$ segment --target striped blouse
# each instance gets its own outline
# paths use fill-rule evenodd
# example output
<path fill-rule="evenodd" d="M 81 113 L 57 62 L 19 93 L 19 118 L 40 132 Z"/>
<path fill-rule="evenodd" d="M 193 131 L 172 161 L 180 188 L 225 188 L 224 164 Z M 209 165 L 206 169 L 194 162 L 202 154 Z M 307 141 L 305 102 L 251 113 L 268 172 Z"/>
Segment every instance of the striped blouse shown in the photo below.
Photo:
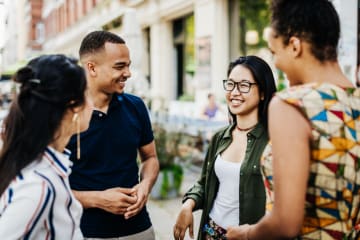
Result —
<path fill-rule="evenodd" d="M 83 239 L 79 226 L 82 209 L 81 204 L 76 200 L 71 191 L 69 184 L 68 177 L 71 172 L 71 167 L 72 163 L 68 158 L 70 153 L 63 154 L 48 146 L 39 162 L 34 162 L 22 170 L 10 184 L 0 198 L 0 239 L 34 239 L 38 240 L 47 239 L 62 239 L 66 240 L 77 239 Z"/>

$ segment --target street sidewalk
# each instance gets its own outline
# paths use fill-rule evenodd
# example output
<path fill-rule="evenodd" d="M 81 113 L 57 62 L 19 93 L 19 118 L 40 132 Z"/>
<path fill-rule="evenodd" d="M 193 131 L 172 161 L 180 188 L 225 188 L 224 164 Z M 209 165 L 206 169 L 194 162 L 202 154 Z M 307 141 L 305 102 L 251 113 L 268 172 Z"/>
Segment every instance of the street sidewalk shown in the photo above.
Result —
<path fill-rule="evenodd" d="M 150 215 L 153 225 L 155 232 L 156 240 L 168 240 L 173 239 L 173 227 L 177 218 L 177 216 L 181 208 L 182 195 L 193 185 L 200 175 L 200 171 L 192 168 L 190 169 L 184 168 L 184 177 L 181 188 L 181 196 L 172 199 L 164 200 L 159 200 L 149 199 L 147 205 L 147 209 Z M 196 239 L 200 221 L 201 211 L 196 211 L 194 214 L 194 238 Z M 188 236 L 188 230 L 184 239 L 188 240 L 192 239 Z"/>

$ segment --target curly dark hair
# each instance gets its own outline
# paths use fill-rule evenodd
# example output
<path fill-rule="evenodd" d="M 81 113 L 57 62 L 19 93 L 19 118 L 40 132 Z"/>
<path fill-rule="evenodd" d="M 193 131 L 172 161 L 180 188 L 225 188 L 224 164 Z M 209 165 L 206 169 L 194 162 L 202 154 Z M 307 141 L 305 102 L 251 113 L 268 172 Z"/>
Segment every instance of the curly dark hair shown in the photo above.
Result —
<path fill-rule="evenodd" d="M 295 36 L 304 40 L 311 44 L 311 52 L 320 62 L 329 61 L 337 61 L 337 50 L 340 34 L 340 22 L 339 17 L 334 7 L 330 1 L 326 0 L 272 0 L 271 7 L 272 14 L 271 23 L 273 29 L 277 35 L 282 37 L 285 45 L 287 45 L 291 36 Z"/>
<path fill-rule="evenodd" d="M 113 33 L 105 31 L 93 31 L 86 35 L 82 41 L 80 46 L 79 53 L 80 58 L 85 55 L 88 54 L 94 53 L 100 50 L 104 49 L 105 43 L 107 42 L 119 44 L 125 44 L 125 41 L 119 36 Z"/>

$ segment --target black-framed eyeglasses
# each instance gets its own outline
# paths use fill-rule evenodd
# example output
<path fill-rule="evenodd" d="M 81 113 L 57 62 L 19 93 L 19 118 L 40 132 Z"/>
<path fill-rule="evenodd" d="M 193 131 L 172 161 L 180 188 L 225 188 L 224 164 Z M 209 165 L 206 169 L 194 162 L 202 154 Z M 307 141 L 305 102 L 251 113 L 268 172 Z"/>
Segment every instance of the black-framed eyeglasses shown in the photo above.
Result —
<path fill-rule="evenodd" d="M 226 79 L 224 80 L 223 81 L 223 86 L 224 90 L 229 91 L 233 91 L 236 86 L 240 93 L 248 93 L 253 85 L 257 85 L 257 83 L 252 83 L 248 81 L 244 81 L 236 82 L 232 80 Z"/>

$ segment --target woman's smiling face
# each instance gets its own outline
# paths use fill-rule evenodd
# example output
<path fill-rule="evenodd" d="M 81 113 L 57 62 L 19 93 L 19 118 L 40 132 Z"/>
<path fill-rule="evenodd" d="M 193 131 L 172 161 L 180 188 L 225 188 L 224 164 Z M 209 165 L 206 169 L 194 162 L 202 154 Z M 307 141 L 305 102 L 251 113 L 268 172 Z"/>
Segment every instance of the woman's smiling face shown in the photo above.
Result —
<path fill-rule="evenodd" d="M 226 98 L 227 104 L 231 112 L 236 115 L 247 115 L 252 113 L 258 115 L 258 107 L 260 100 L 260 96 L 257 84 L 250 70 L 246 67 L 242 65 L 236 65 L 231 71 L 228 77 L 228 80 L 232 80 L 236 83 L 243 82 L 247 82 L 251 83 L 249 92 L 245 93 L 240 92 L 237 84 L 232 91 L 226 91 Z"/>

